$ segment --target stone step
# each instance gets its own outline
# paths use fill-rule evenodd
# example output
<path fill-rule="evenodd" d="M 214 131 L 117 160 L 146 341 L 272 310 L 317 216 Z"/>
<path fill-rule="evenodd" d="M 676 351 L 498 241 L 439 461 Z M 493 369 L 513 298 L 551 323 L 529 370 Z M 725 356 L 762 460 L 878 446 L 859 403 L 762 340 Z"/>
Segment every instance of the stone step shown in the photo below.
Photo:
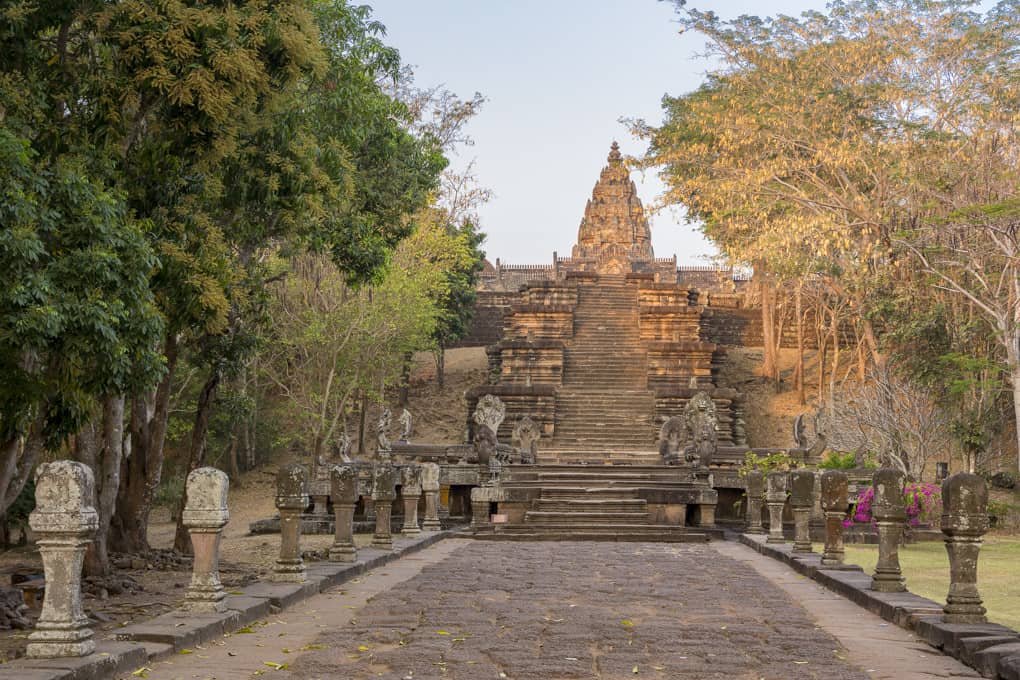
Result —
<path fill-rule="evenodd" d="M 709 529 L 663 526 L 645 524 L 637 525 L 591 525 L 583 527 L 550 524 L 546 525 L 522 524 L 518 525 L 506 525 L 493 529 L 486 529 L 474 532 L 475 538 L 486 540 L 511 540 L 608 541 L 625 542 L 629 541 L 652 542 L 707 542 L 711 535 L 722 539 L 722 531 Z"/>
<path fill-rule="evenodd" d="M 525 516 L 525 524 L 557 524 L 578 525 L 582 527 L 587 527 L 593 525 L 615 525 L 619 524 L 630 525 L 647 522 L 649 514 L 645 511 L 633 512 L 594 511 L 526 511 Z"/>
<path fill-rule="evenodd" d="M 603 499 L 569 498 L 551 499 L 541 498 L 537 503 L 537 510 L 543 512 L 575 513 L 580 512 L 613 512 L 636 513 L 646 513 L 646 501 L 642 499 Z"/>
<path fill-rule="evenodd" d="M 634 498 L 636 492 L 633 488 L 605 487 L 599 486 L 593 487 L 580 485 L 576 486 L 563 486 L 561 482 L 554 486 L 547 482 L 543 482 L 542 493 L 540 501 L 577 501 L 604 502 L 639 501 L 643 503 L 643 500 Z"/>

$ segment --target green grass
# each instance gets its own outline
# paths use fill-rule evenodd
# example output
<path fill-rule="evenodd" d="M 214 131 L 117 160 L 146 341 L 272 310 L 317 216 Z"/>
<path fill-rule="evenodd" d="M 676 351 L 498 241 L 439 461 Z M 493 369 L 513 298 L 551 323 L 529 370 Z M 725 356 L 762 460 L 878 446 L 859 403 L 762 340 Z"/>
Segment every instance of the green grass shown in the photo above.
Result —
<path fill-rule="evenodd" d="M 1020 539 L 1011 537 L 988 536 L 983 544 L 978 563 L 978 587 L 991 621 L 1020 630 L 1020 581 L 1017 577 L 1017 570 L 1020 563 Z M 911 592 L 944 604 L 949 585 L 949 565 L 945 546 L 940 540 L 901 546 L 899 552 L 900 563 L 908 588 Z M 877 545 L 846 545 L 846 562 L 859 565 L 869 574 L 873 572 L 877 557 Z"/>

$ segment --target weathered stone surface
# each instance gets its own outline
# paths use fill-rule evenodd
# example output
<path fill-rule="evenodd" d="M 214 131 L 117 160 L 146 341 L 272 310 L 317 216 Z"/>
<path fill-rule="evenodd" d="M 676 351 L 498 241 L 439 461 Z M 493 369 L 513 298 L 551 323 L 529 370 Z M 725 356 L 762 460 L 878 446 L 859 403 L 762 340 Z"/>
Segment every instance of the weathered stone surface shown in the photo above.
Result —
<path fill-rule="evenodd" d="M 769 528 L 768 543 L 781 543 L 785 541 L 783 534 L 782 518 L 783 508 L 787 499 L 788 473 L 779 471 L 767 473 L 766 482 L 766 501 L 769 513 Z"/>
<path fill-rule="evenodd" d="M 699 391 L 690 400 L 685 408 L 684 419 L 688 444 L 684 451 L 686 461 L 696 466 L 708 468 L 718 448 L 717 435 L 718 420 L 714 400 L 705 392 Z"/>
<path fill-rule="evenodd" d="M 184 608 L 194 612 L 226 612 L 226 593 L 219 577 L 219 547 L 223 528 L 229 520 L 228 504 L 229 479 L 225 473 L 213 467 L 202 467 L 194 470 L 187 477 L 187 502 L 182 515 L 182 522 L 189 531 L 194 553 L 192 580 L 186 596 Z"/>
<path fill-rule="evenodd" d="M 385 676 L 396 678 L 474 678 L 567 679 L 652 677 L 665 679 L 754 678 L 861 680 L 869 676 L 832 653 L 841 647 L 793 600 L 745 563 L 726 558 L 705 545 L 628 544 L 569 542 L 513 543 L 472 542 L 437 564 L 425 567 L 420 574 L 374 597 L 343 630 L 327 630 L 320 642 L 326 648 L 294 658 L 288 672 L 299 678 L 334 677 L 368 680 L 385 668 Z M 357 645 L 370 646 L 371 654 L 358 654 Z M 677 574 L 683 574 L 683 587 L 677 586 Z"/>
<path fill-rule="evenodd" d="M 792 470 L 789 475 L 791 491 L 790 502 L 795 519 L 794 552 L 805 553 L 812 553 L 809 522 L 812 509 L 814 505 L 814 496 L 815 476 L 813 471 L 804 469 Z"/>
<path fill-rule="evenodd" d="M 358 497 L 358 477 L 356 468 L 349 465 L 338 465 L 332 467 L 330 480 L 331 488 L 331 497 L 333 505 L 335 518 L 335 537 L 334 542 L 329 551 L 329 560 L 343 562 L 354 562 L 357 558 L 357 551 L 353 541 L 353 524 L 354 512 Z"/>
<path fill-rule="evenodd" d="M 900 592 L 906 590 L 905 581 L 902 575 L 898 557 L 898 549 L 906 516 L 905 503 L 903 492 L 905 477 L 901 470 L 890 468 L 881 468 L 873 474 L 874 500 L 872 506 L 872 515 L 877 526 L 879 537 L 879 552 L 872 583 L 872 589 L 881 592 Z"/>
<path fill-rule="evenodd" d="M 686 426 L 683 419 L 679 416 L 672 416 L 664 421 L 659 431 L 659 452 L 663 462 L 668 465 L 678 465 L 681 461 L 681 449 L 685 441 Z"/>
<path fill-rule="evenodd" d="M 973 624 L 986 622 L 985 612 L 977 585 L 977 569 L 982 537 L 989 527 L 987 508 L 988 496 L 987 485 L 982 477 L 968 473 L 958 473 L 945 480 L 942 487 L 943 509 L 941 524 L 950 563 L 950 586 L 945 607 L 944 621 L 948 623 Z"/>
<path fill-rule="evenodd" d="M 764 474 L 759 470 L 752 470 L 745 475 L 746 489 L 747 515 L 748 532 L 757 534 L 764 533 L 762 522 L 762 507 L 765 481 Z"/>
<path fill-rule="evenodd" d="M 404 521 L 401 533 L 405 535 L 414 535 L 421 532 L 418 522 L 418 504 L 423 491 L 422 486 L 422 467 L 417 464 L 409 464 L 401 469 L 402 483 L 402 493 L 404 505 Z"/>
<path fill-rule="evenodd" d="M 422 530 L 428 532 L 440 531 L 441 527 L 439 515 L 440 487 L 440 468 L 438 464 L 425 462 L 422 466 L 422 489 L 425 496 L 425 515 L 423 519 Z"/>
<path fill-rule="evenodd" d="M 81 576 L 85 550 L 98 528 L 98 515 L 92 504 L 95 492 L 94 478 L 91 469 L 82 463 L 66 460 L 42 464 L 36 474 L 36 508 L 29 516 L 29 526 L 36 535 L 47 585 L 41 614 L 35 629 L 30 635 L 26 653 L 29 658 L 81 657 L 91 654 L 95 649 L 93 634 L 82 607 Z"/>
<path fill-rule="evenodd" d="M 276 582 L 304 582 L 306 578 L 305 566 L 301 554 L 300 542 L 301 524 L 301 514 L 309 505 L 308 486 L 308 474 L 304 466 L 296 463 L 282 466 L 277 475 L 277 487 L 276 506 L 280 513 L 281 525 L 281 544 L 280 555 L 274 566 L 270 579 Z"/>
<path fill-rule="evenodd" d="M 820 564 L 827 567 L 837 567 L 844 564 L 843 522 L 848 506 L 848 476 L 843 470 L 827 470 L 820 475 L 820 503 L 825 516 L 826 538 L 824 553 Z"/>
<path fill-rule="evenodd" d="M 524 464 L 534 464 L 536 460 L 541 433 L 535 421 L 526 416 L 517 421 L 512 434 L 512 442 L 520 452 L 520 462 Z"/>
<path fill-rule="evenodd" d="M 389 437 L 389 432 L 392 422 L 392 415 L 390 409 L 387 407 L 383 409 L 377 422 L 377 439 L 376 454 L 379 459 L 386 460 L 390 458 L 392 447 Z"/>
<path fill-rule="evenodd" d="M 401 427 L 400 441 L 405 443 L 410 441 L 413 427 L 413 418 L 408 409 L 404 408 L 398 421 Z"/>
<path fill-rule="evenodd" d="M 396 497 L 397 469 L 387 463 L 377 463 L 373 469 L 373 484 L 372 499 L 376 520 L 376 525 L 371 545 L 375 548 L 388 551 L 393 549 L 391 525 L 392 504 Z"/>

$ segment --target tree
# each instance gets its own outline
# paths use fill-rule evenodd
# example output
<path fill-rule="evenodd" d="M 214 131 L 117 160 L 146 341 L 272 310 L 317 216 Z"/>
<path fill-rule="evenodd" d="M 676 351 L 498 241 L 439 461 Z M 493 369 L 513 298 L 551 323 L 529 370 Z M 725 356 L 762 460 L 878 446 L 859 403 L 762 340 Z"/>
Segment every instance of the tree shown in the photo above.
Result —
<path fill-rule="evenodd" d="M 927 230 L 927 239 L 906 244 L 926 271 L 933 277 L 935 286 L 960 296 L 970 302 L 991 328 L 1002 352 L 1004 371 L 1012 387 L 1014 420 L 1017 425 L 1018 465 L 1020 469 L 1020 200 L 1014 199 L 1007 202 L 975 207 L 956 212 L 948 224 L 940 224 Z M 972 470 L 975 462 L 972 455 L 969 462 Z"/>
<path fill-rule="evenodd" d="M 677 3 L 683 25 L 708 37 L 708 53 L 721 61 L 703 86 L 690 94 L 664 98 L 665 122 L 657 128 L 635 120 L 633 129 L 650 141 L 644 164 L 659 167 L 668 187 L 664 202 L 680 203 L 732 260 L 759 266 L 785 278 L 810 276 L 823 283 L 853 307 L 860 336 L 876 364 L 884 361 L 869 304 L 869 291 L 877 275 L 904 257 L 894 238 L 934 217 L 947 215 L 965 197 L 1003 191 L 1014 168 L 1016 141 L 1007 120 L 1016 65 L 1010 57 L 1016 45 L 1015 2 L 1003 2 L 984 16 L 969 11 L 972 3 L 952 0 L 938 3 L 886 0 L 879 2 L 836 2 L 827 13 L 809 12 L 800 18 L 744 16 L 729 22 Z"/>

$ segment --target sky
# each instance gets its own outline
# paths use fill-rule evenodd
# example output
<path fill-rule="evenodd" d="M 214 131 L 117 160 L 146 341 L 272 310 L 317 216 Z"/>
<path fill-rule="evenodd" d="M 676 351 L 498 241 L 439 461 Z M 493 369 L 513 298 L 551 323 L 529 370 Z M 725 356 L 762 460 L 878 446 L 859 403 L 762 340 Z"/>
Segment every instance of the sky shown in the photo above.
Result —
<path fill-rule="evenodd" d="M 374 17 L 387 26 L 387 43 L 399 49 L 403 62 L 414 66 L 419 87 L 443 86 L 464 98 L 478 91 L 489 100 L 467 127 L 475 145 L 461 149 L 451 162 L 458 169 L 473 161 L 480 184 L 494 191 L 494 198 L 480 210 L 481 228 L 488 236 L 483 247 L 489 259 L 514 264 L 543 264 L 551 262 L 553 252 L 569 256 L 587 200 L 606 160 L 611 142 L 617 139 L 624 154 L 639 155 L 645 147 L 619 119 L 640 117 L 655 125 L 662 121 L 661 101 L 664 94 L 679 95 L 696 89 L 712 64 L 697 55 L 704 52 L 704 36 L 679 30 L 673 3 L 651 0 L 363 0 L 374 8 Z M 707 264 L 716 251 L 695 226 L 687 224 L 678 209 L 669 208 L 651 217 L 653 247 L 658 258 L 677 254 L 680 264 Z M 745 14 L 799 14 L 808 9 L 825 9 L 823 0 L 762 0 L 756 3 L 716 0 L 711 5 L 689 0 L 688 5 L 712 10 L 725 19 Z M 654 173 L 631 173 L 646 209 L 653 204 L 665 189 Z"/>

